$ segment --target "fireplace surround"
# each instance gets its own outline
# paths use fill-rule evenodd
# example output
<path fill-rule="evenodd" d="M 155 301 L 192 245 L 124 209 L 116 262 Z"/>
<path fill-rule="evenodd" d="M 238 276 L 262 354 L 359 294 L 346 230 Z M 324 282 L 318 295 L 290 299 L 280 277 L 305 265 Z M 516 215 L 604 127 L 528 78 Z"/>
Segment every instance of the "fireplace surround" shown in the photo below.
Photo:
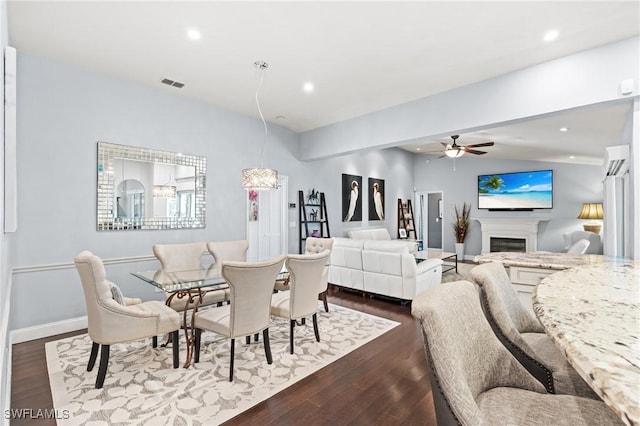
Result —
<path fill-rule="evenodd" d="M 482 235 L 482 245 L 481 254 L 491 253 L 491 238 L 518 239 L 525 239 L 525 245 L 524 252 L 530 252 L 537 251 L 538 227 L 541 221 L 549 220 L 545 218 L 510 218 L 505 217 L 501 218 L 482 218 L 474 219 L 480 222 Z"/>

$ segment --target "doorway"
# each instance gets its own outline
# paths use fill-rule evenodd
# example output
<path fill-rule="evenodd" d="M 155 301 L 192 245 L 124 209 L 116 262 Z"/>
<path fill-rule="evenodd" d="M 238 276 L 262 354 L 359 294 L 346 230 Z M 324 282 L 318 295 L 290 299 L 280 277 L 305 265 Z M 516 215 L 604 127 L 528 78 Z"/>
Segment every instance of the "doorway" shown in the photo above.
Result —
<path fill-rule="evenodd" d="M 428 191 L 416 193 L 417 201 L 416 199 L 418 223 L 418 238 L 423 241 L 423 249 L 442 250 L 443 246 L 443 232 L 442 228 L 443 218 L 443 191 Z"/>
<path fill-rule="evenodd" d="M 247 207 L 246 212 L 247 238 L 249 245 L 247 256 L 247 261 L 263 261 L 288 252 L 288 230 L 287 226 L 288 220 L 288 176 L 278 176 L 278 189 L 266 191 L 247 191 Z"/>

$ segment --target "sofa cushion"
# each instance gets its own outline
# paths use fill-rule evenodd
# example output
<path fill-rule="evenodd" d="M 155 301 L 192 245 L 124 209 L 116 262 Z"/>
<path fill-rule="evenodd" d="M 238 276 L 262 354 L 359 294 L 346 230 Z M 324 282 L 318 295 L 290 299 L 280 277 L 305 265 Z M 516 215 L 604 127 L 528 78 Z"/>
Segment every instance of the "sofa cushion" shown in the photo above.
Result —
<path fill-rule="evenodd" d="M 389 232 L 386 228 L 370 228 L 366 229 L 357 229 L 349 230 L 346 234 L 352 239 L 367 240 L 390 240 L 391 238 Z"/>
<path fill-rule="evenodd" d="M 363 248 L 365 250 L 378 251 L 394 253 L 409 253 L 409 249 L 408 245 L 403 242 L 399 241 L 385 241 L 365 240 Z"/>

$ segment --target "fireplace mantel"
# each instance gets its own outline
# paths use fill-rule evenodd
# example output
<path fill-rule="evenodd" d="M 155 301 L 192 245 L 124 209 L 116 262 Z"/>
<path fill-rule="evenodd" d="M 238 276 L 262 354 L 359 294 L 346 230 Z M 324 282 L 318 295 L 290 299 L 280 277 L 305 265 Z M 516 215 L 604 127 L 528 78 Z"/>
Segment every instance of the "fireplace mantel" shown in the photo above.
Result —
<path fill-rule="evenodd" d="M 550 219 L 544 218 L 481 218 L 473 219 L 480 222 L 482 235 L 482 245 L 481 254 L 490 253 L 490 240 L 492 237 L 497 238 L 520 238 L 526 240 L 526 251 L 529 252 L 537 251 L 537 246 L 538 226 L 541 221 L 547 221 Z"/>

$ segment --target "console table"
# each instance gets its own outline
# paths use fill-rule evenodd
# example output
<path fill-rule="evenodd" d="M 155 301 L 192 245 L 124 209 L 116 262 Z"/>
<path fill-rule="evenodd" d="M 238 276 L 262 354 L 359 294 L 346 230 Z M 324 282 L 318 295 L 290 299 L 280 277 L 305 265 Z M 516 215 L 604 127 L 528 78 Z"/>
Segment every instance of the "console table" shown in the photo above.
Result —
<path fill-rule="evenodd" d="M 640 262 L 610 261 L 606 263 L 587 265 L 560 272 L 544 279 L 536 288 L 533 294 L 533 304 L 535 312 L 548 334 L 580 375 L 591 387 L 622 419 L 628 425 L 640 425 L 640 403 L 638 397 L 640 383 Z"/>

